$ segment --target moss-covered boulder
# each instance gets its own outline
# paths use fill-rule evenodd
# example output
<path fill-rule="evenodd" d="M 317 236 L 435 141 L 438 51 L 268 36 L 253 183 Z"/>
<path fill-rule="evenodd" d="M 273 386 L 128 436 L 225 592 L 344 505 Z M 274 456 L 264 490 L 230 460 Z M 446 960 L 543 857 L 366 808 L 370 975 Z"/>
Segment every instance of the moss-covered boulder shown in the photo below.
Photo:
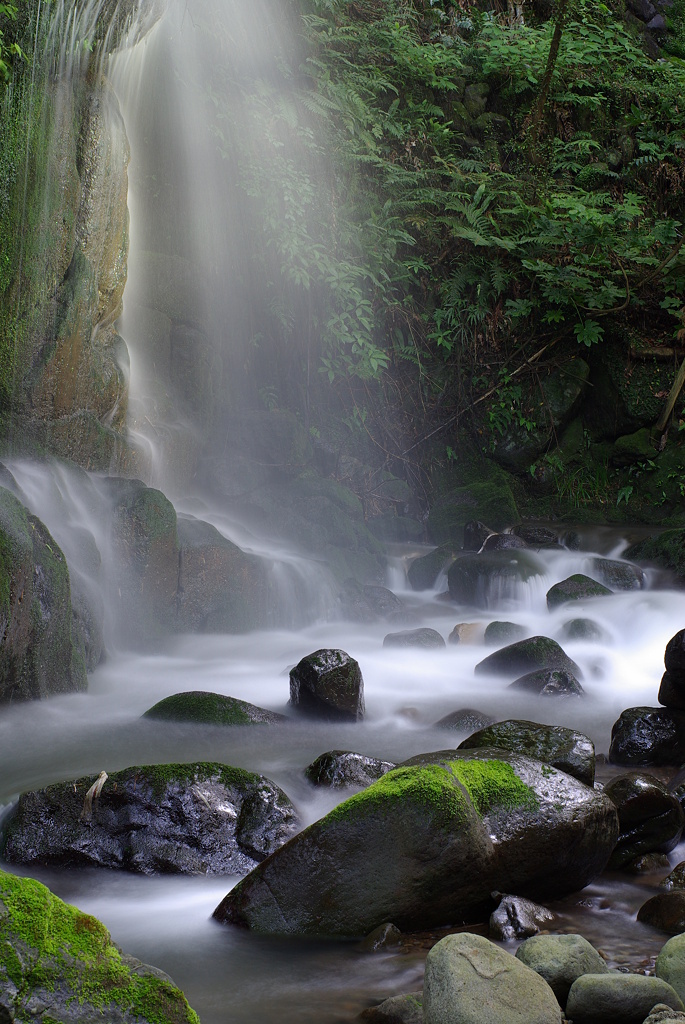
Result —
<path fill-rule="evenodd" d="M 566 603 L 584 601 L 598 597 L 610 595 L 612 591 L 601 583 L 583 574 L 575 574 L 552 586 L 547 593 L 546 597 L 548 609 L 553 610 Z"/>
<path fill-rule="evenodd" d="M 9 863 L 107 867 L 143 873 L 244 874 L 296 832 L 299 826 L 294 807 L 284 792 L 263 776 L 218 763 L 202 763 L 136 766 L 108 776 L 98 796 L 86 797 L 95 779 L 83 778 L 22 794 L 10 818 L 3 823 L 0 846 L 3 856 Z"/>
<path fill-rule="evenodd" d="M 208 633 L 236 633 L 265 626 L 268 620 L 269 600 L 268 578 L 264 561 L 256 556 L 245 553 L 208 523 L 188 516 L 179 516 L 177 521 L 178 539 L 180 545 L 176 605 L 176 622 L 181 631 Z"/>
<path fill-rule="evenodd" d="M 171 695 L 162 699 L 144 713 L 143 718 L 182 723 L 224 726 L 244 726 L 256 724 L 278 724 L 290 721 L 287 717 L 233 697 L 206 691 L 189 691 Z"/>
<path fill-rule="evenodd" d="M 526 628 L 520 624 L 507 621 L 496 620 L 488 624 L 485 629 L 483 638 L 486 645 L 491 646 L 499 646 L 503 644 L 514 642 L 523 638 L 526 632 Z"/>
<path fill-rule="evenodd" d="M 304 657 L 290 672 L 290 705 L 298 714 L 330 721 L 357 721 L 362 719 L 365 713 L 363 680 L 358 662 L 340 649 L 321 649 Z"/>
<path fill-rule="evenodd" d="M 343 803 L 281 848 L 230 892 L 215 911 L 216 919 L 266 933 L 313 935 L 365 935 L 381 922 L 392 921 L 403 930 L 460 922 L 467 916 L 490 915 L 492 890 L 514 892 L 535 899 L 553 897 L 582 887 L 605 866 L 618 834 L 617 812 L 609 799 L 554 768 L 513 753 L 489 749 L 467 752 L 448 751 L 427 755 L 392 770 L 367 789 Z"/>
<path fill-rule="evenodd" d="M 39 882 L 0 871 L 0 1019 L 7 1022 L 29 1019 L 37 1024 L 90 1024 L 97 1019 L 117 1024 L 199 1024 L 199 1019 L 181 992 L 165 974 L 125 954 L 113 943 L 107 930 L 97 919 L 60 900 Z"/>
<path fill-rule="evenodd" d="M 580 668 L 563 650 L 557 642 L 545 636 L 535 636 L 509 645 L 491 654 L 477 664 L 474 671 L 477 675 L 490 674 L 517 678 L 523 674 L 542 670 L 559 670 L 568 672 L 577 677 L 583 677 Z"/>
<path fill-rule="evenodd" d="M 457 603 L 484 608 L 497 607 L 501 602 L 517 597 L 523 584 L 537 575 L 543 575 L 544 569 L 537 557 L 528 551 L 495 551 L 489 552 L 464 554 L 453 562 L 448 571 L 448 585 L 451 599 Z"/>
<path fill-rule="evenodd" d="M 521 753 L 552 766 L 571 775 L 590 787 L 594 786 L 595 764 L 595 747 L 590 738 L 574 730 L 558 726 L 545 725 L 524 720 L 505 720 L 480 729 L 459 744 L 459 749 L 476 749 L 480 747 L 496 747 Z"/>
<path fill-rule="evenodd" d="M 462 543 L 465 524 L 473 520 L 481 520 L 498 530 L 516 523 L 519 517 L 515 499 L 509 485 L 502 480 L 497 480 L 473 483 L 468 486 L 457 488 L 443 496 L 430 511 L 427 522 L 428 534 L 435 543 L 440 544 L 451 542 Z"/>
<path fill-rule="evenodd" d="M 642 1024 L 652 1008 L 657 1004 L 664 1004 L 677 1011 L 684 1009 L 682 1001 L 670 985 L 658 978 L 637 974 L 627 974 L 620 972 L 596 974 L 586 974 L 575 980 L 570 988 L 566 1006 L 567 1016 L 576 1024 L 613 1024 L 614 1020 L 625 1024 Z"/>
<path fill-rule="evenodd" d="M 40 698 L 86 688 L 86 663 L 72 636 L 72 609 L 69 573 L 64 555 L 42 522 L 28 511 L 9 490 L 0 487 L 0 702 Z"/>
<path fill-rule="evenodd" d="M 653 776 L 638 772 L 632 772 L 609 779 L 604 788 L 604 792 L 617 807 L 620 829 L 618 841 L 609 863 L 611 869 L 621 868 L 641 854 L 655 852 L 669 853 L 680 841 L 685 823 L 685 818 L 677 797 L 671 793 Z"/>

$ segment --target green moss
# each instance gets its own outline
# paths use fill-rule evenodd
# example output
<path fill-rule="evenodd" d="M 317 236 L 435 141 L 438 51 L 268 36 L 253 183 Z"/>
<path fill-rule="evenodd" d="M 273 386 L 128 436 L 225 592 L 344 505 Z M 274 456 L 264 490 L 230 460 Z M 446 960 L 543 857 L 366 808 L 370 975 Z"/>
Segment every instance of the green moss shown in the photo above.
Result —
<path fill-rule="evenodd" d="M 246 709 L 251 705 L 237 699 L 214 693 L 201 691 L 175 694 L 161 700 L 146 712 L 143 717 L 173 721 L 206 724 L 237 726 L 255 724 Z"/>
<path fill-rule="evenodd" d="M 259 781 L 260 776 L 242 769 L 215 762 L 195 762 L 186 764 L 177 763 L 137 766 L 110 775 L 106 784 L 110 787 L 131 782 L 147 784 L 157 798 L 163 795 L 168 787 L 176 783 L 183 783 L 201 778 L 218 778 L 226 787 L 250 785 Z M 78 780 L 77 785 L 81 783 L 91 785 L 88 780 Z"/>
<path fill-rule="evenodd" d="M 449 767 L 467 791 L 474 807 L 481 816 L 498 809 L 507 810 L 518 809 L 539 810 L 539 800 L 533 790 L 519 779 L 511 765 L 506 762 L 495 760 L 458 760 L 449 763 Z"/>
<path fill-rule="evenodd" d="M 399 767 L 390 771 L 374 784 L 337 806 L 327 817 L 327 821 L 343 821 L 359 814 L 374 813 L 390 803 L 400 804 L 405 802 L 423 806 L 434 815 L 439 823 L 445 826 L 463 819 L 465 812 L 465 800 L 463 792 L 455 785 L 453 776 L 441 765 Z"/>
<path fill-rule="evenodd" d="M 39 882 L 0 871 L 0 962 L 25 998 L 37 987 L 53 991 L 58 983 L 66 983 L 73 992 L 73 999 L 98 1009 L 105 1020 L 107 1007 L 114 1004 L 152 1024 L 199 1024 L 199 1019 L 188 1005 L 182 993 L 170 983 L 150 975 L 134 975 L 123 962 L 106 929 L 98 920 L 61 901 Z M 22 951 L 21 959 L 16 953 L 17 946 Z"/>

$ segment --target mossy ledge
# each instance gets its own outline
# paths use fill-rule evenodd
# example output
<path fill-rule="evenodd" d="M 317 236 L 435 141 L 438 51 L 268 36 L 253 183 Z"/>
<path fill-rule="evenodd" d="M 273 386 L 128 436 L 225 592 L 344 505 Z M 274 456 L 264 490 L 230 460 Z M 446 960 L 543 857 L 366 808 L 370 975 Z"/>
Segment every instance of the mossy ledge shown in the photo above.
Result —
<path fill-rule="evenodd" d="M 105 926 L 95 918 L 62 901 L 36 880 L 12 875 L 0 870 L 0 1007 L 4 1005 L 21 1020 L 27 1012 L 26 1004 L 38 992 L 44 1009 L 31 1019 L 44 1024 L 63 1019 L 66 1006 L 70 1021 L 90 1021 L 94 1018 L 132 1024 L 200 1024 L 198 1016 L 188 1004 L 182 992 L 159 972 L 141 965 L 132 970 L 112 942 Z M 7 1001 L 14 985 L 17 991 L 8 1006 Z"/>

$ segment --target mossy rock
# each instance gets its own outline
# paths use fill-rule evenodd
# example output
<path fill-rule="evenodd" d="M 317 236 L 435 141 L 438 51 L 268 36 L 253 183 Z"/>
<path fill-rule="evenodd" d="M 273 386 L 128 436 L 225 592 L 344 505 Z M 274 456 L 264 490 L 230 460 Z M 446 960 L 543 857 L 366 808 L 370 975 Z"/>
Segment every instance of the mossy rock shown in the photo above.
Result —
<path fill-rule="evenodd" d="M 158 702 L 144 713 L 143 718 L 183 723 L 224 726 L 242 726 L 258 724 L 277 724 L 289 721 L 286 716 L 262 708 L 238 699 L 211 692 L 201 691 L 189 691 L 171 695 Z"/>
<path fill-rule="evenodd" d="M 266 933 L 298 935 L 363 936 L 383 922 L 393 921 L 402 931 L 451 923 L 485 911 L 493 890 L 522 893 L 530 898 L 547 898 L 580 888 L 604 867 L 619 831 L 615 808 L 609 799 L 556 769 L 517 754 L 491 749 L 467 752 L 447 751 L 422 756 L 389 771 L 377 782 L 346 801 L 290 841 L 237 885 L 214 911 L 216 919 Z"/>
<path fill-rule="evenodd" d="M 657 454 L 657 448 L 652 439 L 650 428 L 644 427 L 633 433 L 619 437 L 615 441 L 611 457 L 614 464 L 620 466 L 625 466 L 654 459 Z"/>
<path fill-rule="evenodd" d="M 300 828 L 294 807 L 284 792 L 266 777 L 214 761 L 189 763 L 134 766 L 106 777 L 102 790 L 89 807 L 85 796 L 96 779 L 82 778 L 22 794 L 11 816 L 3 822 L 1 846 L 3 856 L 9 863 L 100 867 L 148 874 L 165 873 L 198 874 L 245 874 Z"/>
<path fill-rule="evenodd" d="M 597 438 L 614 439 L 618 436 L 631 434 L 646 426 L 651 427 L 657 420 L 663 408 L 664 400 L 659 394 L 668 394 L 673 382 L 673 367 L 668 363 L 660 362 L 655 359 L 641 359 L 627 363 L 626 350 L 630 340 L 623 336 L 605 337 L 601 346 L 589 356 L 592 366 L 592 381 L 593 387 L 591 400 L 585 403 L 583 413 L 587 426 Z"/>
<path fill-rule="evenodd" d="M 507 621 L 500 621 L 496 620 L 488 624 L 485 630 L 483 639 L 486 645 L 491 646 L 497 646 L 517 641 L 523 638 L 526 632 L 526 628 L 520 624 Z"/>
<path fill-rule="evenodd" d="M 550 588 L 546 596 L 548 609 L 553 610 L 567 603 L 587 600 L 609 595 L 613 592 L 601 583 L 583 574 L 575 574 Z"/>
<path fill-rule="evenodd" d="M 39 698 L 86 688 L 86 672 L 82 654 L 72 637 L 72 610 L 69 573 L 65 557 L 43 523 L 28 511 L 8 489 L 0 489 L 0 702 Z"/>
<path fill-rule="evenodd" d="M 462 543 L 464 525 L 471 520 L 481 520 L 493 529 L 498 530 L 516 523 L 519 517 L 515 499 L 509 486 L 498 482 L 481 482 L 458 488 L 445 495 L 434 505 L 429 514 L 427 522 L 428 534 L 437 545 L 452 542 Z"/>
<path fill-rule="evenodd" d="M 365 787 L 376 781 L 390 770 L 397 766 L 393 763 L 351 751 L 331 750 L 322 754 L 305 768 L 305 777 L 313 786 L 334 788 L 353 787 Z"/>
<path fill-rule="evenodd" d="M 490 725 L 472 734 L 459 745 L 459 749 L 475 749 L 479 747 L 497 747 L 521 753 L 548 764 L 571 775 L 589 786 L 594 786 L 595 764 L 595 749 L 592 740 L 583 734 L 564 727 L 545 725 L 523 720 L 508 720 Z"/>
<path fill-rule="evenodd" d="M 474 670 L 476 675 L 491 674 L 501 676 L 517 677 L 525 673 L 535 672 L 539 670 L 560 670 L 578 677 L 582 676 L 579 666 L 567 655 L 556 641 L 544 636 L 535 636 L 511 644 L 491 654 L 476 665 Z"/>
<path fill-rule="evenodd" d="M 113 944 L 106 928 L 95 918 L 60 900 L 39 882 L 0 871 L 0 1016 L 7 1021 L 30 1019 L 38 1024 L 53 1024 L 67 1021 L 71 1024 L 90 1024 L 94 1020 L 106 1020 L 112 1024 L 200 1024 L 198 1017 L 188 1004 L 183 994 L 165 974 L 124 954 Z"/>

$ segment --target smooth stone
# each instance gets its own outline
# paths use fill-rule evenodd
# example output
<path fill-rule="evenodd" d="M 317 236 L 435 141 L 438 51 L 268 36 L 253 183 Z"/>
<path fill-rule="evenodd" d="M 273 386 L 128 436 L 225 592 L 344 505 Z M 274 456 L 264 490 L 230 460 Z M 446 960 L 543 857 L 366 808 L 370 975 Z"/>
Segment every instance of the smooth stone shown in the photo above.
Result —
<path fill-rule="evenodd" d="M 370 1024 L 423 1024 L 424 1020 L 422 1007 L 423 995 L 421 991 L 392 997 L 385 1000 L 377 1006 L 368 1008 L 360 1014 L 358 1020 Z"/>
<path fill-rule="evenodd" d="M 290 704 L 298 713 L 328 721 L 360 721 L 364 716 L 363 678 L 357 661 L 344 651 L 337 649 L 321 649 L 303 658 L 290 672 Z"/>
<path fill-rule="evenodd" d="M 656 976 L 671 985 L 685 1003 L 685 934 L 676 934 L 664 944 L 657 958 L 655 968 Z"/>
<path fill-rule="evenodd" d="M 608 973 L 609 969 L 603 958 L 591 944 L 580 934 L 552 934 L 531 937 L 522 943 L 516 951 L 516 957 L 537 973 L 549 984 L 562 1007 L 566 1006 L 569 990 L 576 979 L 584 975 Z"/>
<path fill-rule="evenodd" d="M 552 726 L 521 720 L 508 720 L 494 724 L 490 724 L 471 735 L 460 744 L 459 749 L 472 749 L 480 747 L 498 747 L 519 752 L 540 761 L 550 764 L 554 767 L 571 775 L 590 787 L 594 785 L 595 765 L 595 751 L 593 741 L 583 734 L 560 726 Z"/>
<path fill-rule="evenodd" d="M 385 922 L 377 927 L 362 940 L 360 947 L 364 952 L 375 952 L 400 945 L 402 933 L 395 925 L 390 922 Z"/>
<path fill-rule="evenodd" d="M 458 623 L 449 634 L 448 639 L 448 644 L 475 644 L 479 643 L 483 640 L 484 628 L 482 623 Z"/>
<path fill-rule="evenodd" d="M 322 754 L 306 767 L 304 773 L 309 782 L 316 786 L 326 786 L 332 788 L 350 787 L 354 786 L 365 787 L 376 781 L 388 771 L 395 767 L 395 763 L 384 761 L 351 751 L 333 750 Z"/>
<path fill-rule="evenodd" d="M 639 566 L 629 562 L 603 558 L 592 558 L 592 572 L 598 577 L 600 582 L 612 590 L 639 590 L 645 586 L 645 577 L 644 572 Z"/>
<path fill-rule="evenodd" d="M 614 870 L 633 860 L 640 854 L 653 852 L 668 853 L 677 845 L 682 834 L 685 818 L 677 798 L 672 794 L 654 777 L 645 773 L 631 772 L 613 778 L 606 783 L 604 792 L 616 805 L 619 817 L 620 831 L 618 842 L 609 863 L 610 869 Z"/>
<path fill-rule="evenodd" d="M 637 915 L 637 920 L 658 930 L 673 935 L 677 935 L 685 931 L 685 891 L 675 889 L 675 890 L 658 894 L 645 902 L 640 908 Z"/>
<path fill-rule="evenodd" d="M 424 1024 L 503 1024 L 561 1024 L 561 1012 L 554 993 L 542 978 L 515 957 L 481 936 L 468 933 L 447 935 L 430 950 L 426 959 L 423 1001 Z"/>
<path fill-rule="evenodd" d="M 520 537 L 531 547 L 560 547 L 559 538 L 556 532 L 547 527 L 522 524 L 513 528 L 511 532 Z"/>
<path fill-rule="evenodd" d="M 516 679 L 509 685 L 508 689 L 534 694 L 544 697 L 579 697 L 585 694 L 583 687 L 572 673 L 564 670 L 552 670 L 542 669 L 527 674 Z"/>
<path fill-rule="evenodd" d="M 667 671 L 672 674 L 675 679 L 682 679 L 685 684 L 685 628 L 677 632 L 668 642 L 665 649 L 664 658 L 664 664 Z"/>
<path fill-rule="evenodd" d="M 497 909 L 491 914 L 489 922 L 489 937 L 494 940 L 507 941 L 526 938 L 538 934 L 542 926 L 551 923 L 554 919 L 554 914 L 546 908 L 522 897 L 509 895 L 504 895 Z"/>
<path fill-rule="evenodd" d="M 509 645 L 489 655 L 475 666 L 475 675 L 488 674 L 515 677 L 542 669 L 550 669 L 566 671 L 578 678 L 582 676 L 579 666 L 567 655 L 556 641 L 544 636 L 534 636 Z"/>
<path fill-rule="evenodd" d="M 561 638 L 565 640 L 596 641 L 600 641 L 604 640 L 606 635 L 600 626 L 591 619 L 583 618 L 575 618 L 563 624 L 560 632 Z"/>
<path fill-rule="evenodd" d="M 667 671 L 663 675 L 661 681 L 657 699 L 661 705 L 679 711 L 685 711 L 685 687 L 680 679 L 673 672 Z"/>
<path fill-rule="evenodd" d="M 576 1024 L 642 1024 L 656 1003 L 662 1003 L 676 1010 L 684 1010 L 683 1004 L 674 989 L 659 978 L 613 972 L 608 974 L 586 974 L 574 981 L 570 989 L 566 1005 L 566 1016 Z"/>
<path fill-rule="evenodd" d="M 286 723 L 290 721 L 286 716 L 259 707 L 239 699 L 212 692 L 200 691 L 189 691 L 171 695 L 158 702 L 143 714 L 144 718 L 192 724 L 205 724 L 223 726 L 237 726 L 257 724 L 275 724 Z"/>
<path fill-rule="evenodd" d="M 412 647 L 428 649 L 435 648 L 442 648 L 446 646 L 444 638 L 437 630 L 427 627 L 416 628 L 388 634 L 384 638 L 382 647 Z"/>
<path fill-rule="evenodd" d="M 512 643 L 525 637 L 526 631 L 525 627 L 516 623 L 505 621 L 493 621 L 486 627 L 483 638 L 486 645 L 495 646 L 502 644 Z"/>
<path fill-rule="evenodd" d="M 575 574 L 550 588 L 546 596 L 548 609 L 553 610 L 562 605 L 571 602 L 593 599 L 597 597 L 610 595 L 612 591 L 595 580 L 583 574 Z"/>
<path fill-rule="evenodd" d="M 467 708 L 463 708 L 450 713 L 437 721 L 433 726 L 436 727 L 471 733 L 491 725 L 494 721 L 493 717 L 474 709 Z"/>
<path fill-rule="evenodd" d="M 495 533 L 488 536 L 484 542 L 482 548 L 483 551 L 496 551 L 507 550 L 524 549 L 528 546 L 522 538 L 512 533 Z"/>
<path fill-rule="evenodd" d="M 642 766 L 678 765 L 685 761 L 685 713 L 662 707 L 635 707 L 624 710 L 612 729 L 612 736 L 609 754 L 610 761 L 616 764 Z"/>

